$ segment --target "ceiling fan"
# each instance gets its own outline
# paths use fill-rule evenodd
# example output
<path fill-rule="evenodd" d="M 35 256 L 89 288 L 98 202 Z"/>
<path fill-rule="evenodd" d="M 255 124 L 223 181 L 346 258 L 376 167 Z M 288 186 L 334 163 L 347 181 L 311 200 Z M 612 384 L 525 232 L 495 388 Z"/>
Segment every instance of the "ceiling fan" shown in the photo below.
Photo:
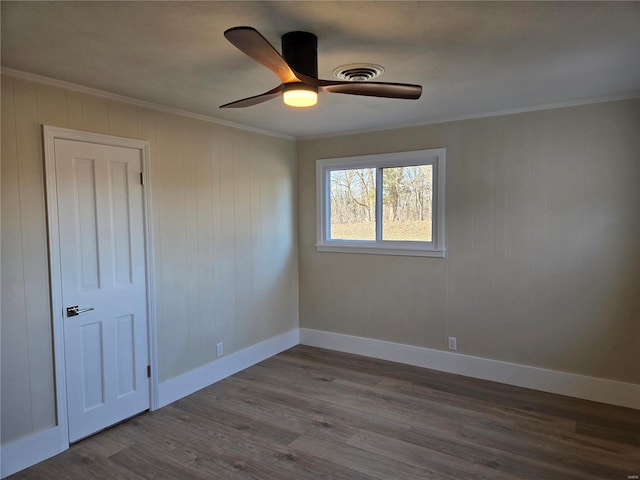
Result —
<path fill-rule="evenodd" d="M 219 108 L 238 108 L 256 105 L 282 95 L 285 104 L 298 107 L 316 105 L 318 92 L 337 93 L 378 97 L 408 99 L 419 99 L 423 88 L 419 85 L 396 83 L 359 81 L 336 81 L 319 79 L 317 61 L 317 36 L 309 32 L 295 31 L 282 35 L 282 56 L 255 28 L 244 26 L 227 29 L 224 34 L 228 41 L 244 53 L 272 71 L 279 77 L 282 83 L 273 89 L 261 94 L 225 104 Z"/>

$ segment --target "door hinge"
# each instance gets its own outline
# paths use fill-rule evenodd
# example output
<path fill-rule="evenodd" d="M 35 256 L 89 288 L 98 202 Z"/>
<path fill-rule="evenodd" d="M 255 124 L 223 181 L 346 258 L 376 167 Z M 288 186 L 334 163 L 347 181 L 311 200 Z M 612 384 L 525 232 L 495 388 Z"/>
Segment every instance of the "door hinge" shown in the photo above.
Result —
<path fill-rule="evenodd" d="M 140 184 L 143 185 L 144 185 L 144 176 L 143 172 L 140 172 Z"/>
<path fill-rule="evenodd" d="M 147 367 L 147 378 L 151 378 L 151 367 L 149 364 Z"/>

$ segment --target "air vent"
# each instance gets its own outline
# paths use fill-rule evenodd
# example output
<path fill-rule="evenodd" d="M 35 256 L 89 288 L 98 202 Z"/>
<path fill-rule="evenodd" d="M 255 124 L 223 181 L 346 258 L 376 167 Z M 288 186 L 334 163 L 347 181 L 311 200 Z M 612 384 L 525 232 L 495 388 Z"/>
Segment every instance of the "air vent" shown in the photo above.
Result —
<path fill-rule="evenodd" d="M 336 78 L 347 81 L 358 82 L 368 81 L 380 76 L 384 73 L 384 69 L 382 66 L 371 64 L 359 63 L 361 64 L 354 64 L 344 65 L 335 69 L 333 73 Z"/>

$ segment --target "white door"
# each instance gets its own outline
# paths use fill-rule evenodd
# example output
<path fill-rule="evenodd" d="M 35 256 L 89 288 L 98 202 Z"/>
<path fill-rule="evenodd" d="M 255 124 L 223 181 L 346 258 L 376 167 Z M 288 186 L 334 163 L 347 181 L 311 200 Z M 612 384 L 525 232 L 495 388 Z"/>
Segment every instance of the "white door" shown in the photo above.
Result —
<path fill-rule="evenodd" d="M 69 441 L 73 442 L 149 408 L 148 351 L 144 222 L 141 178 L 142 162 L 140 150 L 59 139 L 55 139 L 55 171 L 58 206 L 58 219 L 64 334 Z"/>

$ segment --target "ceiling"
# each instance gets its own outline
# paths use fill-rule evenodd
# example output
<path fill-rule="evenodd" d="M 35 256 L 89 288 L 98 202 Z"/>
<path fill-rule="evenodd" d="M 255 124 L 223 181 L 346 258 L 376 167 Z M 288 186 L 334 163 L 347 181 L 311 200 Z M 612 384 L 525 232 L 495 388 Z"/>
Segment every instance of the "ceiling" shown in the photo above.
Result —
<path fill-rule="evenodd" d="M 1 66 L 285 135 L 304 137 L 424 123 L 601 99 L 640 96 L 640 2 L 346 2 L 198 1 L 126 2 L 13 2 L 1 1 Z M 250 108 L 219 110 L 219 105 L 267 91 L 280 83 L 276 76 L 232 46 L 222 35 L 227 28 L 240 25 L 255 26 L 279 51 L 281 34 L 294 30 L 313 31 L 318 37 L 319 77 L 331 80 L 334 68 L 348 63 L 375 63 L 386 69 L 379 81 L 423 84 L 424 90 L 420 100 L 385 99 L 337 94 L 321 94 L 318 105 L 309 109 L 287 108 L 278 98 Z"/>

